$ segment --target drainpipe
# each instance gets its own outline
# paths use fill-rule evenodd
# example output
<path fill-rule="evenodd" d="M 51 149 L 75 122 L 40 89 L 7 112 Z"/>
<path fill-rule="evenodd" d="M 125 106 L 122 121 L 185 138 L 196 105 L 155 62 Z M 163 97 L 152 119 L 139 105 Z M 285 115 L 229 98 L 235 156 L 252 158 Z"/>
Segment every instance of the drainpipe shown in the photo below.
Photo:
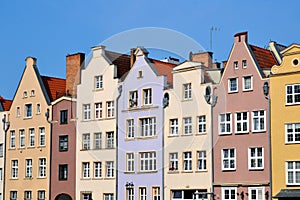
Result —
<path fill-rule="evenodd" d="M 3 190 L 2 188 L 3 199 L 5 199 L 5 184 L 6 180 L 5 182 L 6 168 L 6 148 L 7 136 L 7 132 L 10 126 L 10 122 L 6 120 L 6 115 L 5 113 L 2 120 L 3 126 L 4 136 L 4 140 L 3 155 L 4 165 L 3 174 L 2 178 L 3 176 Z"/>
<path fill-rule="evenodd" d="M 51 173 L 52 157 L 52 121 L 48 118 L 50 118 L 50 110 L 48 107 L 47 110 L 45 114 L 45 117 L 47 121 L 50 125 L 49 131 L 50 135 L 50 153 L 49 158 L 50 156 L 49 165 L 49 187 L 48 189 L 49 193 L 48 195 L 50 200 L 51 198 L 51 177 L 52 173 Z"/>
<path fill-rule="evenodd" d="M 119 103 L 118 103 L 122 93 L 122 85 L 119 85 L 118 88 L 118 96 L 117 96 L 115 105 L 116 111 L 116 135 L 115 133 L 116 137 L 116 163 L 115 168 L 116 174 L 115 172 L 116 178 L 116 184 L 115 199 L 118 200 L 118 172 L 119 174 L 118 169 L 118 148 L 119 150 L 118 143 L 118 120 L 119 116 L 118 112 L 119 108 Z"/>

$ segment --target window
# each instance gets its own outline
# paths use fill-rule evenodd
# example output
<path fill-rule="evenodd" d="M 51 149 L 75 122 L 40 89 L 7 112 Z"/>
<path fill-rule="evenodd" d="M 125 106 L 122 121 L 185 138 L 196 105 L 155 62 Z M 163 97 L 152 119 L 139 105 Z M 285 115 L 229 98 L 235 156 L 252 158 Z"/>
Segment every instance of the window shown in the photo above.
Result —
<path fill-rule="evenodd" d="M 143 187 L 140 187 L 139 190 L 139 200 L 146 200 L 147 198 L 147 188 Z"/>
<path fill-rule="evenodd" d="M 178 119 L 170 119 L 170 134 L 171 136 L 176 135 L 178 135 Z"/>
<path fill-rule="evenodd" d="M 18 160 L 12 160 L 11 164 L 12 168 L 12 179 L 17 179 L 18 177 Z"/>
<path fill-rule="evenodd" d="M 126 188 L 126 200 L 134 200 L 134 188 Z"/>
<path fill-rule="evenodd" d="M 25 177 L 27 178 L 31 178 L 32 176 L 32 159 L 26 159 L 25 161 L 26 165 L 25 172 Z"/>
<path fill-rule="evenodd" d="M 156 119 L 155 117 L 152 117 L 148 118 L 144 118 L 140 119 L 140 125 L 141 127 L 140 132 L 140 136 L 143 137 L 155 136 L 156 134 Z"/>
<path fill-rule="evenodd" d="M 143 71 L 141 69 L 139 72 L 138 70 L 137 78 L 143 78 Z"/>
<path fill-rule="evenodd" d="M 138 105 L 138 91 L 130 91 L 129 94 L 129 107 L 137 107 Z"/>
<path fill-rule="evenodd" d="M 237 200 L 237 188 L 235 187 L 222 187 L 222 200 Z"/>
<path fill-rule="evenodd" d="M 67 180 L 68 178 L 68 165 L 66 164 L 63 164 L 59 165 L 59 178 L 58 176 L 59 180 Z"/>
<path fill-rule="evenodd" d="M 293 85 L 287 85 L 286 88 L 286 104 L 290 105 L 295 104 L 299 104 L 300 102 L 300 84 L 295 84 Z"/>
<path fill-rule="evenodd" d="M 235 166 L 236 158 L 235 153 L 235 149 L 231 148 L 233 149 L 223 149 L 222 152 L 222 170 L 235 170 L 236 164 Z"/>
<path fill-rule="evenodd" d="M 223 114 L 220 114 L 219 117 L 219 134 L 231 134 L 231 113 L 227 113 Z"/>
<path fill-rule="evenodd" d="M 266 129 L 266 111 L 262 110 L 258 110 L 260 111 L 253 111 L 252 114 L 252 131 L 254 132 L 258 132 L 265 131 Z"/>
<path fill-rule="evenodd" d="M 4 180 L 3 179 L 3 170 L 4 169 L 0 168 L 0 181 Z M 1 198 L 0 197 L 0 199 L 1 199 Z"/>
<path fill-rule="evenodd" d="M 114 200 L 114 195 L 112 194 L 104 194 L 104 200 Z"/>
<path fill-rule="evenodd" d="M 83 141 L 82 139 L 83 143 L 83 147 L 82 145 L 83 150 L 89 150 L 90 148 L 90 134 L 88 133 L 84 134 L 83 135 Z"/>
<path fill-rule="evenodd" d="M 169 171 L 178 171 L 178 153 L 170 153 L 169 156 Z"/>
<path fill-rule="evenodd" d="M 84 104 L 83 107 L 83 120 L 90 120 L 91 119 L 90 112 L 91 112 L 90 108 L 90 104 Z"/>
<path fill-rule="evenodd" d="M 32 117 L 32 104 L 26 104 L 25 107 L 25 117 L 28 118 Z"/>
<path fill-rule="evenodd" d="M 126 156 L 127 163 L 126 166 L 126 171 L 129 172 L 134 172 L 134 153 L 127 153 Z"/>
<path fill-rule="evenodd" d="M 82 200 L 92 200 L 92 193 L 82 193 Z"/>
<path fill-rule="evenodd" d="M 20 117 L 21 116 L 21 112 L 20 107 L 17 107 L 17 117 Z"/>
<path fill-rule="evenodd" d="M 106 135 L 106 148 L 114 148 L 114 132 L 107 132 Z"/>
<path fill-rule="evenodd" d="M 300 123 L 293 123 L 291 124 L 286 124 L 285 127 L 285 134 L 286 138 L 285 136 L 286 143 L 300 143 Z"/>
<path fill-rule="evenodd" d="M 32 192 L 30 191 L 25 191 L 24 194 L 24 200 L 31 200 L 32 198 Z"/>
<path fill-rule="evenodd" d="M 239 113 L 235 113 L 235 132 L 238 133 L 245 133 L 249 132 L 249 128 L 248 124 L 249 126 L 248 117 L 248 112 L 237 112 Z"/>
<path fill-rule="evenodd" d="M 247 60 L 242 60 L 242 66 L 243 68 L 247 68 Z"/>
<path fill-rule="evenodd" d="M 250 187 L 248 188 L 249 200 L 262 200 L 266 199 L 264 197 L 265 192 L 264 191 L 264 187 Z"/>
<path fill-rule="evenodd" d="M 192 98 L 191 83 L 187 83 L 189 84 L 185 84 L 183 85 L 184 93 L 184 100 L 188 100 Z"/>
<path fill-rule="evenodd" d="M 253 90 L 253 83 L 252 85 L 253 81 L 252 82 L 253 78 L 252 76 L 246 76 L 244 77 L 243 78 L 243 91 L 248 91 Z"/>
<path fill-rule="evenodd" d="M 238 69 L 238 61 L 234 61 L 234 69 Z"/>
<path fill-rule="evenodd" d="M 201 134 L 206 133 L 206 117 L 204 114 L 203 116 L 199 116 L 198 119 L 198 133 Z"/>
<path fill-rule="evenodd" d="M 20 130 L 19 133 L 20 140 L 19 144 L 20 148 L 24 148 L 25 146 L 25 131 L 24 130 Z"/>
<path fill-rule="evenodd" d="M 263 148 L 261 147 L 258 147 L 254 148 L 249 148 L 248 153 L 248 165 L 249 169 L 263 169 L 264 167 L 264 155 Z"/>
<path fill-rule="evenodd" d="M 187 118 L 183 118 L 184 128 L 183 134 L 184 133 L 186 135 L 192 134 L 192 118 L 190 117 L 185 117 Z"/>
<path fill-rule="evenodd" d="M 300 161 L 290 161 L 286 162 L 286 184 L 289 185 L 300 185 Z"/>
<path fill-rule="evenodd" d="M 46 197 L 45 192 L 44 190 L 43 190 L 39 190 L 38 193 L 38 200 L 45 200 L 45 195 Z"/>
<path fill-rule="evenodd" d="M 67 124 L 68 122 L 68 110 L 61 110 L 60 113 L 60 124 Z"/>
<path fill-rule="evenodd" d="M 161 199 L 160 196 L 160 187 L 153 187 L 152 190 L 152 194 L 153 200 L 160 200 Z"/>
<path fill-rule="evenodd" d="M 199 151 L 197 152 L 198 156 L 198 161 L 197 165 L 198 167 L 198 171 L 205 171 L 207 169 L 206 166 L 206 151 Z"/>
<path fill-rule="evenodd" d="M 37 104 L 37 112 L 36 110 L 37 114 L 39 114 L 41 113 L 41 108 L 40 104 Z"/>
<path fill-rule="evenodd" d="M 102 89 L 103 87 L 103 76 L 101 75 L 97 76 L 95 78 L 95 89 Z"/>
<path fill-rule="evenodd" d="M 41 127 L 43 128 L 39 128 L 39 146 L 45 146 L 45 128 Z"/>
<path fill-rule="evenodd" d="M 139 152 L 140 158 L 140 171 L 143 172 L 147 172 L 156 171 L 156 152 L 141 152 L 140 154 Z"/>
<path fill-rule="evenodd" d="M 31 96 L 35 96 L 35 90 L 31 90 Z"/>
<path fill-rule="evenodd" d="M 107 118 L 111 118 L 114 117 L 114 101 L 108 101 L 107 103 L 106 101 L 107 109 Z"/>
<path fill-rule="evenodd" d="M 230 78 L 228 81 L 228 93 L 237 92 L 238 90 L 238 84 L 237 80 L 239 79 L 236 78 Z"/>
<path fill-rule="evenodd" d="M 59 151 L 68 151 L 68 136 L 66 135 L 62 136 L 59 136 Z"/>
<path fill-rule="evenodd" d="M 94 149 L 101 149 L 102 145 L 101 146 L 102 142 L 102 133 L 94 133 Z"/>
<path fill-rule="evenodd" d="M 32 129 L 29 129 L 29 145 L 30 147 L 34 147 L 35 143 L 35 134 L 34 129 L 30 128 Z"/>
<path fill-rule="evenodd" d="M 152 104 L 152 89 L 143 89 L 143 95 L 144 105 L 148 105 Z"/>
<path fill-rule="evenodd" d="M 183 163 L 184 171 L 192 171 L 192 153 L 190 152 L 184 152 L 183 155 Z"/>
<path fill-rule="evenodd" d="M 127 119 L 127 138 L 134 138 L 134 119 Z"/>
<path fill-rule="evenodd" d="M 106 164 L 106 177 L 110 178 L 114 177 L 114 162 L 112 161 L 107 161 Z"/>
<path fill-rule="evenodd" d="M 10 200 L 17 200 L 17 191 L 10 191 Z"/>
<path fill-rule="evenodd" d="M 98 103 L 95 103 L 95 119 L 101 119 L 103 117 L 102 102 Z"/>
<path fill-rule="evenodd" d="M 3 157 L 3 143 L 1 143 L 0 146 L 0 157 Z"/>
<path fill-rule="evenodd" d="M 24 91 L 23 94 L 23 98 L 27 98 L 27 91 Z"/>
<path fill-rule="evenodd" d="M 15 135 L 15 131 L 13 130 L 14 131 L 10 131 L 10 146 L 11 150 L 13 147 L 14 149 L 16 144 Z"/>
<path fill-rule="evenodd" d="M 83 162 L 82 165 L 82 174 L 83 178 L 89 178 L 90 176 L 90 163 L 88 162 Z"/>
<path fill-rule="evenodd" d="M 101 178 L 102 176 L 102 163 L 100 162 L 94 162 L 94 178 Z"/>
<path fill-rule="evenodd" d="M 207 190 L 196 190 L 189 189 L 185 190 L 171 190 L 172 198 L 172 200 L 178 199 L 179 200 L 183 199 L 185 200 L 200 199 L 198 200 L 208 199 L 206 194 L 202 194 L 207 192 Z M 194 194 L 197 193 L 201 193 L 197 195 Z"/>
<path fill-rule="evenodd" d="M 46 176 L 46 158 L 40 158 L 39 161 L 39 177 L 41 178 L 45 178 Z"/>

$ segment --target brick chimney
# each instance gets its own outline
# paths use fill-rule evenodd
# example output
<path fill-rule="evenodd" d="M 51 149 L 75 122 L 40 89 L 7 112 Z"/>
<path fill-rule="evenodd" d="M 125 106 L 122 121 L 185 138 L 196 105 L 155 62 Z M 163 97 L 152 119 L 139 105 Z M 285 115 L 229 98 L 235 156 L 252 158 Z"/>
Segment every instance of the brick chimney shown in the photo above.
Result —
<path fill-rule="evenodd" d="M 78 53 L 74 54 L 68 55 L 66 57 L 66 89 L 67 95 L 74 96 L 76 97 L 77 95 L 77 86 L 80 82 L 81 72 L 82 66 L 83 68 L 85 58 L 85 54 L 83 53 Z"/>
<path fill-rule="evenodd" d="M 241 33 L 236 33 L 234 36 L 234 43 L 243 42 L 248 43 L 248 32 L 239 32 Z"/>
<path fill-rule="evenodd" d="M 214 67 L 213 66 L 212 63 L 212 59 L 213 53 L 211 52 L 205 52 L 197 53 L 193 54 L 191 51 L 190 56 L 190 60 L 196 62 L 200 62 L 204 63 L 204 66 L 210 68 Z"/>

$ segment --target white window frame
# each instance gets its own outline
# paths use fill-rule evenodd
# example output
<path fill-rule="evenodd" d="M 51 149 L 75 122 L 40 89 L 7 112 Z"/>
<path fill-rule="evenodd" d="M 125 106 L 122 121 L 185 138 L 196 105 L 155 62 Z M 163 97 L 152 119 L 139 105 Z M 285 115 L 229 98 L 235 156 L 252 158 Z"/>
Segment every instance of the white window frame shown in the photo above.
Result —
<path fill-rule="evenodd" d="M 235 187 L 222 187 L 222 200 L 237 200 L 237 188 Z M 229 190 L 229 198 L 225 198 L 225 191 L 228 190 Z M 231 195 L 234 194 L 234 198 L 231 198 Z"/>
<path fill-rule="evenodd" d="M 206 152 L 205 150 L 201 151 L 197 151 L 197 170 L 200 171 L 207 171 L 207 167 Z"/>
<path fill-rule="evenodd" d="M 198 134 L 205 134 L 206 132 L 206 115 L 200 115 L 202 116 L 198 116 Z"/>
<path fill-rule="evenodd" d="M 96 90 L 101 89 L 103 89 L 103 75 L 97 75 L 99 76 L 95 76 L 95 88 Z"/>
<path fill-rule="evenodd" d="M 293 105 L 300 104 L 300 97 L 299 97 L 299 101 L 296 102 L 295 99 L 296 95 L 297 96 L 300 96 L 300 84 L 293 84 L 289 85 L 286 85 L 286 105 Z M 288 96 L 291 96 L 292 98 L 292 102 L 288 102 Z M 295 92 L 295 87 L 299 87 L 299 92 Z M 288 88 L 291 88 L 291 93 L 288 94 Z"/>
<path fill-rule="evenodd" d="M 24 129 L 20 129 L 19 132 L 19 141 L 20 139 L 19 147 L 21 148 L 25 148 L 25 130 Z"/>
<path fill-rule="evenodd" d="M 245 133 L 249 133 L 249 112 L 236 112 L 235 115 L 235 132 L 236 134 Z M 244 125 L 246 125 L 246 130 L 244 130 Z M 238 128 L 240 125 L 241 130 L 238 130 Z M 240 119 L 238 119 L 238 115 L 240 115 Z M 246 119 L 243 118 L 246 117 Z"/>
<path fill-rule="evenodd" d="M 190 151 L 188 152 L 183 152 L 183 171 L 186 172 L 191 172 L 192 170 L 192 152 Z"/>
<path fill-rule="evenodd" d="M 152 105 L 152 89 L 150 88 L 145 88 L 147 89 L 143 89 L 143 104 L 146 105 Z"/>
<path fill-rule="evenodd" d="M 32 200 L 32 191 L 24 191 L 24 200 Z"/>
<path fill-rule="evenodd" d="M 169 153 L 169 171 L 178 171 L 178 165 L 179 167 L 178 162 L 178 153 L 176 152 L 171 152 L 173 153 Z"/>
<path fill-rule="evenodd" d="M 89 150 L 90 148 L 90 133 L 85 133 L 83 134 L 82 135 L 82 149 L 85 150 Z"/>
<path fill-rule="evenodd" d="M 111 149 L 114 148 L 114 132 L 110 131 L 112 132 L 106 132 L 106 147 L 107 149 Z"/>
<path fill-rule="evenodd" d="M 184 98 L 182 99 L 187 100 L 193 99 L 192 98 L 192 88 L 191 83 L 185 83 L 187 84 L 183 84 L 183 96 Z"/>
<path fill-rule="evenodd" d="M 126 122 L 127 126 L 126 137 L 128 139 L 133 139 L 135 136 L 135 132 L 134 134 L 135 130 L 134 123 L 134 119 L 127 119 Z"/>
<path fill-rule="evenodd" d="M 107 118 L 113 118 L 114 116 L 114 101 L 108 101 L 106 102 L 107 110 Z"/>
<path fill-rule="evenodd" d="M 139 119 L 140 125 L 140 132 L 139 136 L 142 137 L 152 137 L 156 135 L 156 118 L 154 117 L 148 117 L 146 118 L 141 118 Z"/>
<path fill-rule="evenodd" d="M 98 161 L 96 162 L 94 162 L 94 175 L 93 173 L 94 177 L 95 178 L 101 178 L 102 176 L 102 162 Z"/>
<path fill-rule="evenodd" d="M 299 144 L 300 142 L 300 123 L 288 123 L 286 124 L 285 125 L 285 143 L 288 144 Z M 296 139 L 299 138 L 299 139 L 297 142 Z M 291 129 L 291 132 L 288 131 Z M 288 139 L 291 138 L 292 140 Z"/>
<path fill-rule="evenodd" d="M 95 119 L 102 119 L 103 117 L 103 111 L 102 102 L 97 102 L 99 103 L 95 103 Z"/>
<path fill-rule="evenodd" d="M 222 149 L 221 152 L 222 158 L 221 156 L 222 169 L 223 171 L 227 171 L 236 170 L 236 149 L 234 148 L 228 148 L 226 149 Z M 227 155 L 229 156 L 225 157 L 225 154 L 226 150 L 228 152 Z M 235 167 L 231 167 L 231 162 L 233 162 L 234 166 Z M 233 150 L 234 155 L 232 158 L 231 153 Z M 228 167 L 226 167 L 225 162 L 228 162 Z"/>
<path fill-rule="evenodd" d="M 39 158 L 39 178 L 45 178 L 46 176 L 46 158 Z"/>
<path fill-rule="evenodd" d="M 140 172 L 152 172 L 157 170 L 156 152 L 154 151 L 150 151 L 152 152 L 139 152 L 139 163 L 140 169 L 139 167 Z"/>
<path fill-rule="evenodd" d="M 170 136 L 175 136 L 179 134 L 178 119 L 179 118 L 173 118 L 175 119 L 170 119 L 170 123 L 169 121 L 170 127 Z"/>
<path fill-rule="evenodd" d="M 82 178 L 85 179 L 90 178 L 90 162 L 82 162 Z"/>
<path fill-rule="evenodd" d="M 248 148 L 248 169 L 251 170 L 260 170 L 264 169 L 264 148 L 262 147 L 252 147 Z M 258 155 L 258 150 L 261 149 L 261 155 Z M 258 163 L 261 162 L 261 166 L 258 166 Z M 254 155 L 252 155 L 252 150 L 254 150 Z M 255 166 L 251 166 L 253 162 Z"/>
<path fill-rule="evenodd" d="M 234 78 L 229 78 L 228 81 L 228 93 L 234 93 L 238 92 L 238 78 L 236 77 Z M 236 89 L 234 90 L 231 86 L 233 85 L 231 83 L 234 79 L 236 82 Z"/>
<path fill-rule="evenodd" d="M 14 179 L 18 179 L 18 160 L 12 160 L 11 163 L 11 170 L 12 174 L 11 172 L 11 178 Z"/>
<path fill-rule="evenodd" d="M 219 114 L 219 135 L 224 135 L 233 133 L 232 132 L 232 114 L 230 113 L 223 113 Z M 222 132 L 222 128 L 224 125 L 225 130 L 226 131 Z M 229 122 L 227 119 L 228 115 L 229 117 Z M 221 116 L 224 116 L 224 120 L 222 120 L 223 117 Z M 231 130 L 228 130 L 228 126 L 229 124 L 229 129 Z"/>
<path fill-rule="evenodd" d="M 250 200 L 264 200 L 265 198 L 265 187 L 249 187 L 248 190 L 249 197 L 247 198 Z M 253 199 L 252 196 L 252 191 L 256 192 L 255 193 L 255 197 Z M 262 194 L 259 194 L 259 190 L 260 192 Z"/>
<path fill-rule="evenodd" d="M 286 161 L 286 185 L 297 186 L 299 186 L 300 185 L 300 181 L 298 182 L 296 182 L 296 174 L 300 173 L 300 162 L 299 160 L 297 161 Z M 290 172 L 292 176 L 292 182 L 289 182 L 289 176 Z M 289 164 L 293 165 L 291 166 L 292 168 L 289 167 Z"/>
<path fill-rule="evenodd" d="M 83 120 L 91 120 L 91 108 L 90 104 L 83 104 Z"/>
<path fill-rule="evenodd" d="M 135 168 L 134 163 L 135 165 L 134 158 L 134 153 L 132 152 L 128 153 L 126 153 L 126 171 L 129 172 L 134 172 Z"/>
<path fill-rule="evenodd" d="M 25 170 L 25 178 L 31 178 L 32 176 L 32 159 L 26 159 L 25 162 L 26 165 Z"/>
<path fill-rule="evenodd" d="M 266 130 L 266 111 L 264 110 L 258 110 L 256 111 L 252 111 L 252 132 L 265 132 Z M 258 123 L 257 127 L 255 127 L 256 122 Z M 263 123 L 263 130 L 261 127 Z M 263 111 L 263 115 L 262 113 Z"/>
<path fill-rule="evenodd" d="M 39 190 L 38 193 L 38 200 L 45 200 L 46 193 L 45 190 Z"/>
<path fill-rule="evenodd" d="M 247 68 L 247 60 L 242 60 L 242 68 Z"/>
<path fill-rule="evenodd" d="M 41 106 L 38 102 L 37 107 L 36 115 L 37 114 L 41 114 Z"/>
<path fill-rule="evenodd" d="M 30 102 L 29 104 L 25 104 L 25 118 L 31 118 L 32 116 L 32 112 L 33 112 L 32 108 L 32 104 Z"/>
<path fill-rule="evenodd" d="M 97 132 L 95 133 L 94 134 L 94 149 L 101 149 L 102 147 L 102 133 L 101 132 Z"/>
<path fill-rule="evenodd" d="M 128 104 L 130 108 L 137 107 L 138 105 L 138 91 L 136 90 L 132 91 L 129 91 L 129 101 L 128 99 L 129 104 Z"/>
<path fill-rule="evenodd" d="M 15 139 L 16 135 L 15 130 L 11 130 L 10 133 L 10 149 L 12 149 L 16 148 L 16 137 Z"/>
<path fill-rule="evenodd" d="M 111 193 L 104 193 L 104 200 L 114 200 L 114 195 Z"/>
<path fill-rule="evenodd" d="M 238 69 L 238 61 L 234 61 L 233 63 L 234 67 L 234 69 Z"/>
<path fill-rule="evenodd" d="M 34 128 L 30 128 L 29 131 L 29 147 L 34 147 L 35 145 L 35 129 Z"/>
<path fill-rule="evenodd" d="M 0 143 L 0 157 L 3 157 L 4 153 L 4 147 L 3 143 Z"/>
<path fill-rule="evenodd" d="M 18 196 L 17 198 L 17 191 L 10 191 L 10 200 L 17 200 Z"/>
<path fill-rule="evenodd" d="M 152 200 L 161 200 L 161 194 L 160 187 L 155 186 L 157 187 L 152 187 Z"/>
<path fill-rule="evenodd" d="M 45 135 L 45 128 L 44 127 L 40 127 L 39 130 L 39 146 L 45 146 L 46 145 L 46 141 L 44 140 L 46 140 Z"/>
<path fill-rule="evenodd" d="M 183 120 L 183 135 L 191 135 L 193 130 L 192 129 L 192 117 L 184 117 Z"/>
<path fill-rule="evenodd" d="M 244 76 L 242 82 L 243 87 L 243 91 L 252 91 L 253 89 L 253 76 Z M 250 88 L 246 88 L 247 84 L 246 86 L 246 82 L 250 77 Z"/>
<path fill-rule="evenodd" d="M 139 200 L 147 200 L 147 187 L 139 187 Z"/>
<path fill-rule="evenodd" d="M 113 178 L 114 176 L 114 162 L 112 161 L 106 161 L 106 177 L 109 178 Z"/>
<path fill-rule="evenodd" d="M 20 117 L 21 115 L 21 110 L 19 106 L 17 108 L 17 117 Z"/>
<path fill-rule="evenodd" d="M 130 187 L 126 188 L 126 200 L 134 200 L 134 188 L 133 187 Z"/>

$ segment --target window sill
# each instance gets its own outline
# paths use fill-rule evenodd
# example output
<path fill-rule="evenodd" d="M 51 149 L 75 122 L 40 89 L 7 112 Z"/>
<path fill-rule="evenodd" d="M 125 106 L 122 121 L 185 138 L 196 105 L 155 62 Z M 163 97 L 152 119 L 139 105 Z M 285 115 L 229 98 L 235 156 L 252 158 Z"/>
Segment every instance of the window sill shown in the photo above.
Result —
<path fill-rule="evenodd" d="M 175 171 L 176 170 L 172 170 L 174 171 L 170 170 L 169 169 L 168 174 L 177 174 L 181 173 L 177 170 Z"/>
<path fill-rule="evenodd" d="M 135 174 L 135 172 L 134 171 L 130 172 L 132 171 L 125 171 L 124 174 Z"/>
<path fill-rule="evenodd" d="M 207 168 L 206 170 L 200 170 L 194 171 L 197 173 L 204 173 L 208 172 Z"/>
<path fill-rule="evenodd" d="M 251 89 L 244 89 L 241 91 L 246 92 L 252 92 L 253 91 L 252 87 Z"/>
<path fill-rule="evenodd" d="M 194 100 L 191 98 L 187 99 L 184 99 L 180 101 L 182 102 L 190 102 Z"/>
<path fill-rule="evenodd" d="M 32 115 L 31 117 L 24 117 L 23 120 L 27 120 L 32 119 Z"/>
<path fill-rule="evenodd" d="M 103 180 L 114 180 L 116 178 L 114 177 L 107 177 L 103 178 Z"/>
<path fill-rule="evenodd" d="M 222 169 L 222 172 L 229 172 L 236 171 L 235 167 L 234 169 Z"/>
<path fill-rule="evenodd" d="M 159 137 L 156 135 L 152 136 L 140 136 L 135 139 L 142 140 L 155 139 L 156 139 Z"/>
<path fill-rule="evenodd" d="M 181 173 L 194 173 L 194 171 L 190 170 L 192 171 L 181 171 Z"/>
<path fill-rule="evenodd" d="M 103 86 L 102 88 L 96 88 L 91 91 L 96 92 L 103 91 L 104 90 Z"/>
<path fill-rule="evenodd" d="M 235 132 L 235 135 L 238 135 L 249 134 L 249 130 L 248 132 Z"/>
<path fill-rule="evenodd" d="M 84 181 L 88 181 L 93 179 L 91 178 L 80 178 L 80 180 Z"/>
<path fill-rule="evenodd" d="M 182 134 L 180 135 L 184 137 L 189 136 L 193 136 L 193 134 L 191 133 L 189 134 Z"/>
<path fill-rule="evenodd" d="M 231 94 L 238 93 L 238 91 L 228 91 L 228 94 Z"/>
<path fill-rule="evenodd" d="M 252 133 L 255 133 L 253 134 L 258 133 L 263 133 L 267 131 L 265 130 L 259 130 L 253 131 L 252 129 Z"/>
<path fill-rule="evenodd" d="M 146 174 L 157 173 L 159 171 L 156 170 L 154 171 L 140 171 L 136 173 L 138 174 Z"/>
<path fill-rule="evenodd" d="M 197 133 L 194 135 L 199 136 L 207 135 L 207 133 L 205 132 L 201 133 Z"/>
<path fill-rule="evenodd" d="M 28 146 L 27 149 L 34 149 L 36 147 L 34 146 Z"/>
<path fill-rule="evenodd" d="M 168 139 L 169 138 L 179 137 L 179 134 L 174 135 L 176 134 L 172 135 L 168 135 Z"/>
<path fill-rule="evenodd" d="M 230 133 L 220 133 L 217 135 L 221 136 L 232 135 L 231 131 Z"/>
<path fill-rule="evenodd" d="M 146 110 L 159 108 L 160 107 L 152 104 L 150 105 L 138 106 L 122 110 L 121 112 L 130 112 L 137 111 Z"/>
<path fill-rule="evenodd" d="M 265 169 L 263 168 L 248 168 L 249 171 L 263 171 Z"/>
<path fill-rule="evenodd" d="M 300 142 L 300 141 L 296 141 L 298 142 L 285 142 L 285 145 L 297 145 L 298 144 L 299 146 Z"/>
<path fill-rule="evenodd" d="M 37 177 L 37 179 L 46 179 L 48 177 Z"/>

